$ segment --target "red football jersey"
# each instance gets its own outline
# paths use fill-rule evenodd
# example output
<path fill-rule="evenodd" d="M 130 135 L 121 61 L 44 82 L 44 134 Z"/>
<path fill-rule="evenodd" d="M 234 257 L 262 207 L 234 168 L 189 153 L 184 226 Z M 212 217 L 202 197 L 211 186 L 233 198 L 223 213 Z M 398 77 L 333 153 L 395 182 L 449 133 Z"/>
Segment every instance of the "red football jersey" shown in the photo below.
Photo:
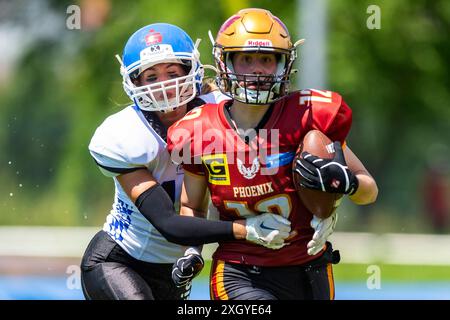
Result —
<path fill-rule="evenodd" d="M 218 105 L 208 104 L 193 110 L 168 130 L 168 148 L 174 161 L 183 163 L 184 169 L 191 173 L 204 175 L 207 181 L 213 203 L 219 211 L 221 220 L 236 220 L 267 212 L 278 213 L 291 221 L 291 227 L 295 234 L 287 240 L 290 244 L 279 250 L 272 250 L 246 241 L 238 240 L 220 243 L 213 257 L 230 262 L 264 266 L 299 265 L 316 258 L 307 254 L 307 244 L 311 239 L 314 231 L 310 226 L 312 215 L 301 202 L 293 185 L 292 172 L 292 163 L 295 153 L 305 134 L 314 128 L 326 134 L 331 140 L 343 143 L 350 129 L 352 115 L 351 110 L 337 93 L 311 89 L 293 93 L 273 105 L 270 115 L 263 126 L 256 132 L 247 132 L 249 139 L 244 139 L 235 129 L 226 107 L 232 101 L 225 101 Z"/>

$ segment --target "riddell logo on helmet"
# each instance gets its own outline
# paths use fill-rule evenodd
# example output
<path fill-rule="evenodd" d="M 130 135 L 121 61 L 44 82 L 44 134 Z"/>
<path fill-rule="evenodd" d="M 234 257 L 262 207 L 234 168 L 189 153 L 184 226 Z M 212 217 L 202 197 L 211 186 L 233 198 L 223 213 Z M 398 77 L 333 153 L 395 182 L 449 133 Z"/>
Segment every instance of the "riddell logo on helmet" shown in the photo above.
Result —
<path fill-rule="evenodd" d="M 145 41 L 147 46 L 154 44 L 161 43 L 162 41 L 162 37 L 161 33 L 157 32 L 156 32 L 153 30 L 149 30 L 149 34 L 145 36 Z"/>
<path fill-rule="evenodd" d="M 259 46 L 270 47 L 272 46 L 272 42 L 270 40 L 260 39 L 248 39 L 245 44 L 245 46 Z"/>

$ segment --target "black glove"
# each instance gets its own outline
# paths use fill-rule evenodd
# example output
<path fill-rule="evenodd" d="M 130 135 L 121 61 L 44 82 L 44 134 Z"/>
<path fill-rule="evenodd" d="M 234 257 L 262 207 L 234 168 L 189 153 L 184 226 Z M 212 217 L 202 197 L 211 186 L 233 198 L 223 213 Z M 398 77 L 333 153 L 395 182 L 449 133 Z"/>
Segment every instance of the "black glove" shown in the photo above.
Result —
<path fill-rule="evenodd" d="M 305 152 L 302 153 L 302 158 L 297 158 L 295 165 L 295 172 L 300 175 L 300 185 L 307 188 L 320 190 L 325 192 L 334 193 L 350 194 L 351 195 L 355 193 L 359 185 L 358 180 L 354 174 L 348 169 L 340 142 L 337 141 L 333 143 L 335 151 L 335 155 L 333 159 L 322 159 Z"/>
<path fill-rule="evenodd" d="M 194 278 L 200 273 L 204 266 L 204 261 L 201 255 L 193 248 L 189 248 L 185 253 L 185 255 L 177 260 L 174 264 L 172 270 L 172 279 L 177 287 L 182 287 L 187 285 Z"/>

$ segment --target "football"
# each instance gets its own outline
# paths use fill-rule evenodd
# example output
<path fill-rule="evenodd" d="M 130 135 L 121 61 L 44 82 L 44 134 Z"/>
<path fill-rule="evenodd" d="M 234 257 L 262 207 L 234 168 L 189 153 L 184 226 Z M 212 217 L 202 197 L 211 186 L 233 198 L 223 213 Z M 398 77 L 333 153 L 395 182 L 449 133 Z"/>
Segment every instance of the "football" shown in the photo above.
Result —
<path fill-rule="evenodd" d="M 299 185 L 300 175 L 293 170 L 293 178 L 296 190 L 299 197 L 302 202 L 307 209 L 316 216 L 322 219 L 328 218 L 336 209 L 340 204 L 343 194 L 322 192 L 323 191 L 306 188 Z M 323 133 L 317 130 L 311 130 L 304 136 L 303 140 L 298 149 L 294 158 L 293 167 L 298 157 L 301 157 L 302 152 L 307 152 L 318 157 L 326 159 L 330 159 L 334 157 L 334 150 L 332 147 L 332 141 Z"/>

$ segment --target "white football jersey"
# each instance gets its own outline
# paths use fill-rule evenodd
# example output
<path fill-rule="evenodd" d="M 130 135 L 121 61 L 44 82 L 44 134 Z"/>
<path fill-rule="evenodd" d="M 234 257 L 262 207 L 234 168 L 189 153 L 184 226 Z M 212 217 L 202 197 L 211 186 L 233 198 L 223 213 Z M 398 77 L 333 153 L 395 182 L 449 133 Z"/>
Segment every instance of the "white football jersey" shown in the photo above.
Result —
<path fill-rule="evenodd" d="M 134 258 L 144 261 L 156 263 L 172 263 L 184 253 L 184 247 L 168 242 L 140 212 L 122 188 L 116 177 L 120 174 L 132 171 L 137 168 L 147 168 L 155 179 L 163 186 L 173 200 L 176 211 L 179 212 L 179 202 L 183 177 L 183 171 L 181 167 L 173 164 L 166 148 L 166 143 L 149 124 L 141 110 L 134 106 L 128 106 L 121 111 L 108 117 L 96 130 L 88 148 L 103 174 L 114 178 L 115 188 L 115 197 L 114 202 L 103 228 L 122 248 Z M 218 103 L 228 98 L 216 90 L 208 94 L 198 97 L 207 103 Z"/>

